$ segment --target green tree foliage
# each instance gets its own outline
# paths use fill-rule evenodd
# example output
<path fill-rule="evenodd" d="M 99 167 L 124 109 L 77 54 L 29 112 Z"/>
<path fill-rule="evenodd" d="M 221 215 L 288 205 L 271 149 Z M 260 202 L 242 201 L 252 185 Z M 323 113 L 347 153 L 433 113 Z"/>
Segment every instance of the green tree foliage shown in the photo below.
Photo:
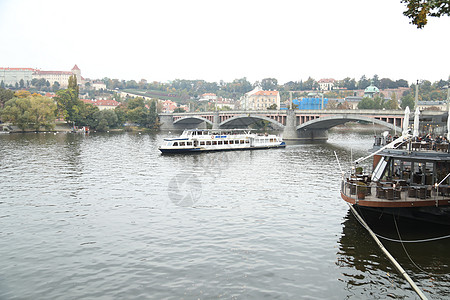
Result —
<path fill-rule="evenodd" d="M 94 118 L 94 123 L 90 126 L 96 130 L 101 131 L 106 131 L 110 129 L 110 128 L 114 128 L 120 126 L 119 118 L 114 110 L 101 110 L 103 111 L 98 111 L 93 114 Z"/>
<path fill-rule="evenodd" d="M 6 102 L 5 106 L 2 111 L 2 118 L 7 121 L 9 121 L 23 130 L 30 128 L 38 131 L 42 126 L 47 130 L 53 129 L 54 125 L 56 106 L 51 99 L 38 95 L 33 96 L 23 97 L 15 97 Z"/>
<path fill-rule="evenodd" d="M 13 91 L 8 89 L 0 88 L 0 108 L 2 108 L 6 102 L 14 97 L 14 93 Z"/>
<path fill-rule="evenodd" d="M 55 99 L 56 99 L 58 112 L 62 116 L 63 116 L 66 121 L 70 123 L 75 122 L 76 125 L 82 125 L 76 123 L 81 120 L 80 113 L 83 108 L 83 102 L 78 99 L 79 88 L 77 84 L 77 80 L 75 75 L 69 77 L 69 84 L 67 89 L 57 91 Z"/>
<path fill-rule="evenodd" d="M 377 96 L 373 98 L 365 97 L 358 103 L 358 109 L 398 109 L 398 105 L 396 101 L 394 100 L 388 100 L 378 96 Z"/>
<path fill-rule="evenodd" d="M 126 105 L 122 105 L 118 108 L 116 110 L 118 118 L 118 122 L 122 122 L 124 120 L 142 127 L 154 129 L 158 128 L 159 124 L 156 105 L 156 101 L 152 101 L 149 107 L 143 98 L 138 97 L 130 99 Z"/>
<path fill-rule="evenodd" d="M 59 90 L 60 89 L 60 85 L 59 82 L 55 81 L 52 86 L 52 91 L 55 92 Z"/>
<path fill-rule="evenodd" d="M 277 79 L 273 78 L 264 78 L 266 79 L 262 79 L 261 84 L 262 89 L 265 90 L 277 90 L 278 88 L 278 83 Z"/>
<path fill-rule="evenodd" d="M 439 17 L 447 15 L 448 17 L 450 14 L 450 2 L 447 0 L 401 0 L 402 3 L 406 3 L 407 10 L 402 13 L 410 19 L 411 19 L 411 23 L 417 26 L 417 28 L 422 28 L 426 25 L 428 21 L 428 17 Z"/>
<path fill-rule="evenodd" d="M 400 106 L 403 110 L 404 109 L 408 106 L 410 109 L 410 111 L 413 111 L 415 108 L 415 100 L 412 94 L 407 94 L 401 98 L 401 102 Z"/>

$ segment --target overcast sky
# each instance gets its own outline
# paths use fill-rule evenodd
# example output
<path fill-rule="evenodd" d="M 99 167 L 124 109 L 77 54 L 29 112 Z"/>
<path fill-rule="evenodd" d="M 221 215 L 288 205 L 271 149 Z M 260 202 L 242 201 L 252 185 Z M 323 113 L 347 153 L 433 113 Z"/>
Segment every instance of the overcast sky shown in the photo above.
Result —
<path fill-rule="evenodd" d="M 431 18 L 428 25 L 420 31 L 402 14 L 405 8 L 398 0 L 271 0 L 175 0 L 147 1 L 83 0 L 72 1 L 56 0 L 0 0 L 0 67 L 28 67 L 50 70 L 68 71 L 77 63 L 85 78 L 97 79 L 105 77 L 130 80 L 166 81 L 176 79 L 203 79 L 209 81 L 229 81 L 244 77 L 252 82 L 269 77 L 275 78 L 280 82 L 305 80 L 310 76 L 317 80 L 324 78 L 342 79 L 348 76 L 357 80 L 363 75 L 371 77 L 376 73 L 380 78 L 405 79 L 411 83 L 417 79 L 437 80 L 447 79 L 450 74 L 449 41 L 450 17 Z"/>

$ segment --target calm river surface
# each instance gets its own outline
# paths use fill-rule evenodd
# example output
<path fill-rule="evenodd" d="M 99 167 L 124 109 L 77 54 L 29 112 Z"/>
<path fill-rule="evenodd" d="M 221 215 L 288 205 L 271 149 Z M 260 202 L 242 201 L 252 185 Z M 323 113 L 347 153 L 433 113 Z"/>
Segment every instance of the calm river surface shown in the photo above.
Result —
<path fill-rule="evenodd" d="M 0 299 L 330 299 L 416 299 L 416 295 L 385 257 L 367 233 L 357 222 L 339 196 L 340 176 L 334 153 L 336 151 L 344 167 L 348 167 L 352 148 L 354 158 L 365 155 L 372 142 L 372 134 L 331 133 L 328 142 L 290 145 L 284 149 L 207 153 L 192 155 L 162 156 L 157 148 L 166 134 L 94 133 L 90 135 L 54 134 L 0 134 Z M 418 268 L 411 262 L 400 243 L 383 242 L 430 299 L 448 298 L 450 287 L 450 241 L 443 240 L 420 244 L 405 244 L 406 251 Z M 448 228 L 424 227 L 416 228 L 400 224 L 402 239 L 414 239 L 449 234 Z M 398 238 L 398 234 L 380 227 L 378 233 Z"/>

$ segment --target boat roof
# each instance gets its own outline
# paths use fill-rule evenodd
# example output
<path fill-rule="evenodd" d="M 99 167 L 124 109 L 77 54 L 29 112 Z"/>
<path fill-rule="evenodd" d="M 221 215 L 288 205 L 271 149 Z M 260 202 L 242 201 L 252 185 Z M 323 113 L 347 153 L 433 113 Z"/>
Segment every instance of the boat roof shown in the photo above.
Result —
<path fill-rule="evenodd" d="M 402 160 L 427 161 L 450 161 L 450 153 L 431 150 L 429 151 L 414 151 L 402 149 L 385 149 L 378 154 L 378 155 L 395 158 Z"/>
<path fill-rule="evenodd" d="M 257 129 L 253 129 L 239 128 L 241 129 L 235 128 L 237 129 L 185 129 L 184 131 L 188 132 L 190 131 L 194 131 L 198 132 L 199 131 L 204 132 L 208 132 L 212 131 L 217 132 L 222 132 L 239 131 L 254 131 Z"/>

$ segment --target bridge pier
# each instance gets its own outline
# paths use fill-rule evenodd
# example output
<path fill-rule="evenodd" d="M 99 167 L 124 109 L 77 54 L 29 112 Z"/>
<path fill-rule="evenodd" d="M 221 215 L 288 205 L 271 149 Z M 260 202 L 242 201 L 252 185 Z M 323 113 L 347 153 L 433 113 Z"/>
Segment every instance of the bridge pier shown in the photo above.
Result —
<path fill-rule="evenodd" d="M 283 131 L 283 139 L 286 140 L 297 140 L 298 138 L 296 127 L 296 115 L 294 110 L 290 109 L 287 112 L 286 119 L 286 123 L 285 127 Z"/>
<path fill-rule="evenodd" d="M 176 130 L 173 120 L 173 114 L 159 114 L 160 126 L 160 130 L 167 131 L 172 130 Z"/>
<path fill-rule="evenodd" d="M 283 140 L 291 141 L 310 140 L 328 140 L 328 131 L 325 129 L 309 129 L 297 130 L 296 117 L 295 110 L 289 109 L 286 116 L 286 124 L 283 133 Z"/>
<path fill-rule="evenodd" d="M 220 120 L 219 111 L 215 111 L 213 117 L 213 122 L 212 129 L 219 129 L 220 125 Z"/>

